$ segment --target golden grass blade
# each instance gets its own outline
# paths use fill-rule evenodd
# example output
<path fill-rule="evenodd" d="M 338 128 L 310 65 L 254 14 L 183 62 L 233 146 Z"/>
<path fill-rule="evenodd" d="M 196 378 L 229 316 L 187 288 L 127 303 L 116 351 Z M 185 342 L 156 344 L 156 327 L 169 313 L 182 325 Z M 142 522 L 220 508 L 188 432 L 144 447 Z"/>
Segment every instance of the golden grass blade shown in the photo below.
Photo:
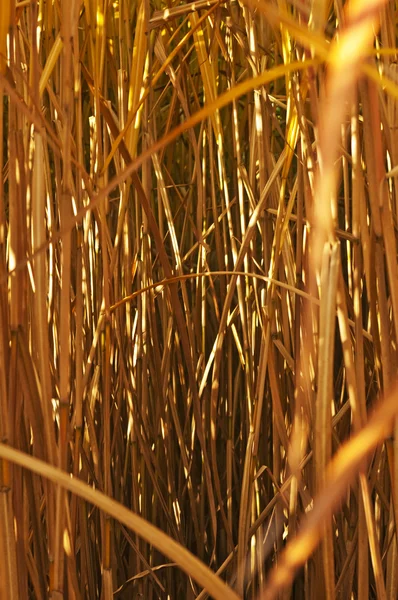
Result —
<path fill-rule="evenodd" d="M 330 68 L 328 83 L 329 93 L 324 97 L 320 112 L 319 137 L 319 149 L 320 175 L 317 180 L 314 197 L 316 198 L 314 217 L 318 233 L 314 241 L 314 269 L 319 268 L 319 261 L 324 241 L 333 236 L 333 222 L 336 218 L 336 209 L 334 195 L 334 191 L 336 183 L 336 173 L 334 165 L 337 155 L 337 142 L 339 135 L 339 129 L 346 112 L 346 105 L 341 102 L 341 98 L 351 99 L 361 63 L 363 62 L 373 39 L 374 31 L 378 26 L 378 11 L 385 3 L 381 0 L 377 2 L 351 2 L 347 7 L 347 17 L 344 31 L 331 47 L 328 61 Z"/>
<path fill-rule="evenodd" d="M 49 370 L 50 361 L 47 328 L 47 299 L 46 264 L 45 257 L 42 253 L 34 260 L 34 268 L 36 291 L 34 298 L 35 308 L 35 322 L 36 326 L 35 339 L 39 352 L 40 361 L 38 367 L 40 373 L 41 391 L 40 398 L 44 420 L 44 429 L 45 433 L 44 440 L 47 458 L 51 464 L 55 464 L 56 448 L 54 434 L 52 427 L 51 399 L 51 380 Z M 46 239 L 45 222 L 45 183 L 43 165 L 47 163 L 44 158 L 44 148 L 42 136 L 36 132 L 35 137 L 35 149 L 33 171 L 32 200 L 32 235 L 33 249 L 41 246 Z"/>
<path fill-rule="evenodd" d="M 146 75 L 145 63 L 147 59 L 147 41 L 148 37 L 146 32 L 148 16 L 147 15 L 147 4 L 142 0 L 138 4 L 136 30 L 133 49 L 133 55 L 131 65 L 128 104 L 129 115 L 128 116 L 128 122 L 134 120 L 133 126 L 128 129 L 126 136 L 126 142 L 130 155 L 134 158 L 136 155 L 142 111 L 142 105 L 137 109 L 139 101 L 144 92 L 144 82 Z"/>
<path fill-rule="evenodd" d="M 51 76 L 52 73 L 62 51 L 63 47 L 63 42 L 60 35 L 58 35 L 52 47 L 49 55 L 40 77 L 39 86 L 39 92 L 40 96 L 42 96 Z"/>
<path fill-rule="evenodd" d="M 339 265 L 339 247 L 336 243 L 330 247 L 325 246 L 322 259 L 321 284 L 320 323 L 318 364 L 318 390 L 315 408 L 315 438 L 314 442 L 315 450 L 314 454 L 315 466 L 316 489 L 319 494 L 325 485 L 326 467 L 332 456 L 331 402 L 333 397 L 332 375 L 332 371 L 334 348 L 334 336 L 336 302 Z M 335 579 L 332 522 L 323 524 L 322 547 L 322 556 L 325 593 L 326 598 L 331 599 L 335 598 L 334 583 Z"/>

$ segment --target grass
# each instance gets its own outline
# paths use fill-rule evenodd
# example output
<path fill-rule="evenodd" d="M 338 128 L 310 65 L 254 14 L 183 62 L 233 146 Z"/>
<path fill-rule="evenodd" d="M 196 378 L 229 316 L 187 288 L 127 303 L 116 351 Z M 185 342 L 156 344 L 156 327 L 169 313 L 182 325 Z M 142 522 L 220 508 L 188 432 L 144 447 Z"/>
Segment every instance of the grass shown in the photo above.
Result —
<path fill-rule="evenodd" d="M 397 558 L 398 489 L 397 368 L 398 295 L 396 170 L 397 162 L 396 3 L 383 1 L 241 2 L 149 3 L 142 0 L 31 2 L 9 0 L 0 10 L 1 163 L 0 204 L 0 545 L 0 597 L 45 599 L 176 598 L 395 599 L 398 593 Z"/>

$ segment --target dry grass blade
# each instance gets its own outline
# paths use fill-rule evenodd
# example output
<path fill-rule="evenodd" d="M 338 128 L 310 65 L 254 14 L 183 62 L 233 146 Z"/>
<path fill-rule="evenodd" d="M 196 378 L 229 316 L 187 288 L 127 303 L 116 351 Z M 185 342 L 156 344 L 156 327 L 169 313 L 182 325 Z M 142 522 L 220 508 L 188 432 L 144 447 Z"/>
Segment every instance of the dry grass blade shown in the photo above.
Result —
<path fill-rule="evenodd" d="M 321 276 L 320 334 L 318 360 L 318 390 L 315 408 L 315 428 L 314 453 L 316 488 L 319 493 L 325 486 L 326 467 L 331 458 L 332 452 L 332 427 L 331 400 L 333 396 L 333 362 L 335 329 L 335 317 L 337 289 L 339 266 L 339 246 L 335 244 L 329 248 L 325 245 L 322 263 Z M 323 571 L 325 586 L 325 596 L 329 599 L 334 598 L 334 554 L 332 526 L 332 522 L 325 522 L 322 543 L 322 553 Z"/>

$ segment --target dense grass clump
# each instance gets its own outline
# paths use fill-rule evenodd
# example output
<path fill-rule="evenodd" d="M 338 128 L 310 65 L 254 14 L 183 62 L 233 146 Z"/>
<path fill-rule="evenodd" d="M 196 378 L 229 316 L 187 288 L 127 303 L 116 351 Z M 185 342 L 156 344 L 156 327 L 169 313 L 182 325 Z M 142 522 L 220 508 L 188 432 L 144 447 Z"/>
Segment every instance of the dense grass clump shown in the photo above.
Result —
<path fill-rule="evenodd" d="M 325 1 L 205 0 L 182 4 L 125 0 L 2 1 L 0 11 L 1 163 L 0 207 L 0 557 L 0 599 L 203 598 L 397 599 L 398 448 L 397 403 L 398 264 L 397 259 L 398 93 L 395 3 L 378 0 Z"/>

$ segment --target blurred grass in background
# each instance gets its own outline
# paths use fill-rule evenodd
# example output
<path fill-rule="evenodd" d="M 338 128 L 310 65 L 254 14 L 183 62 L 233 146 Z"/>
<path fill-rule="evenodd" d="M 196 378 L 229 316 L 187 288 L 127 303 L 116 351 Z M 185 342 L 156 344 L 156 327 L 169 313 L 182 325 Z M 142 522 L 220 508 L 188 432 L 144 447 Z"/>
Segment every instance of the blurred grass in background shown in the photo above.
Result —
<path fill-rule="evenodd" d="M 9 599 L 180 598 L 367 598 L 398 598 L 397 540 L 398 502 L 397 352 L 398 300 L 397 230 L 398 98 L 396 33 L 397 7 L 394 1 L 297 0 L 272 2 L 200 0 L 186 4 L 124 0 L 3 0 L 0 10 L 1 163 L 0 200 L 0 512 L 0 597 Z M 374 418 L 367 422 L 379 397 L 386 396 Z"/>

